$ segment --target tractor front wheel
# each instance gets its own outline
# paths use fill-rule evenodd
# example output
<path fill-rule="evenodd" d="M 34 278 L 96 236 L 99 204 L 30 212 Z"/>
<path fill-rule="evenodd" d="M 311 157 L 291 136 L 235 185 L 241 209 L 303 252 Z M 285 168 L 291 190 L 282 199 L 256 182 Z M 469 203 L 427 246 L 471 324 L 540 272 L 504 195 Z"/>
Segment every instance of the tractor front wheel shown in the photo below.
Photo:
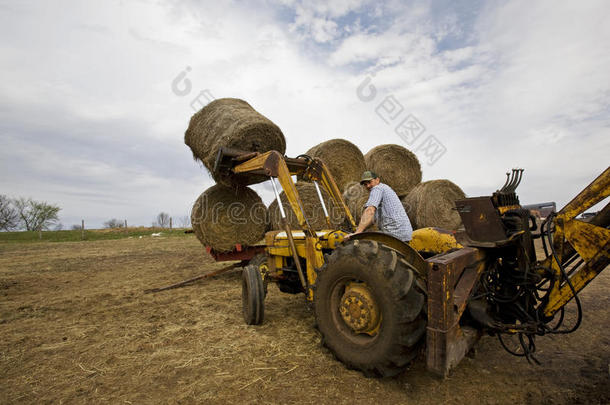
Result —
<path fill-rule="evenodd" d="M 242 272 L 242 309 L 245 322 L 249 325 L 258 325 L 262 323 L 264 318 L 264 308 L 265 290 L 260 272 L 257 266 L 253 265 L 247 265 Z"/>

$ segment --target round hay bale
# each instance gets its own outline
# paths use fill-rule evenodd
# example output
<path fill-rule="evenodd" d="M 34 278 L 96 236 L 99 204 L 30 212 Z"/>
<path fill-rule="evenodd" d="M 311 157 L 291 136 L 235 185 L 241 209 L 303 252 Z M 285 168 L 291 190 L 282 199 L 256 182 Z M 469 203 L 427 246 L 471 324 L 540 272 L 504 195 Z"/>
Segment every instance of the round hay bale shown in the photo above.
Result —
<path fill-rule="evenodd" d="M 212 247 L 215 251 L 224 252 L 233 250 L 236 244 L 246 245 L 253 245 L 262 239 L 267 228 L 267 210 L 263 202 L 256 192 L 247 187 L 228 187 L 217 183 L 199 196 L 192 210 L 191 220 L 194 232 L 203 245 Z"/>
<path fill-rule="evenodd" d="M 326 222 L 324 212 L 318 196 L 317 192 L 313 183 L 303 182 L 297 182 L 295 186 L 302 202 L 305 215 L 311 227 L 315 230 L 329 229 L 329 227 Z M 329 214 L 331 225 L 333 229 L 338 228 L 342 225 L 345 219 L 345 215 L 342 209 L 335 204 L 329 194 L 321 187 L 320 188 L 327 209 Z M 269 206 L 269 221 L 272 229 L 282 229 L 281 224 L 281 215 L 276 198 Z M 300 226 L 294 213 L 286 197 L 284 191 L 280 195 L 288 223 L 292 229 L 300 229 Z"/>
<path fill-rule="evenodd" d="M 358 182 L 351 182 L 345 187 L 343 194 L 343 198 L 351 213 L 357 225 L 359 223 L 363 213 L 365 204 L 368 200 L 369 196 L 369 190 Z"/>
<path fill-rule="evenodd" d="M 185 144 L 189 146 L 193 154 L 194 159 L 202 162 L 217 182 L 232 185 L 231 177 L 215 175 L 213 171 L 218 151 L 221 147 L 225 147 L 247 151 L 265 152 L 271 150 L 276 150 L 282 154 L 285 154 L 286 144 L 284 136 L 280 129 L 271 121 L 256 111 L 245 101 L 233 98 L 216 99 L 192 116 L 188 127 L 185 133 Z M 248 184 L 268 180 L 266 176 L 259 176 Z"/>
<path fill-rule="evenodd" d="M 352 182 L 348 184 L 343 193 L 343 198 L 351 213 L 357 225 L 359 225 L 360 221 L 370 194 L 369 190 L 358 182 Z M 377 225 L 375 222 L 366 229 L 368 231 L 377 231 L 378 229 Z M 347 231 L 351 232 L 352 231 L 348 224 L 348 221 L 346 220 Z"/>
<path fill-rule="evenodd" d="M 461 222 L 460 216 L 455 209 L 455 200 L 465 198 L 465 193 L 456 185 L 448 180 L 432 180 L 420 184 L 414 187 L 407 196 L 402 199 L 403 205 L 410 219 L 414 229 L 429 227 L 437 227 L 449 230 L 455 230 L 460 226 Z"/>
<path fill-rule="evenodd" d="M 201 243 L 205 245 L 204 239 L 203 238 L 203 234 L 199 225 L 199 222 L 197 222 L 197 225 L 195 221 L 200 218 L 203 218 L 202 206 L 199 202 L 201 196 L 196 199 L 191 211 L 191 221 L 193 232 Z"/>
<path fill-rule="evenodd" d="M 340 191 L 344 190 L 348 183 L 360 180 L 362 174 L 366 169 L 364 157 L 362 153 L 356 145 L 344 139 L 333 139 L 321 143 L 308 150 L 306 154 L 313 158 L 319 158 L 325 163 L 332 175 Z"/>
<path fill-rule="evenodd" d="M 421 182 L 422 176 L 421 166 L 416 155 L 407 149 L 399 145 L 394 144 L 378 145 L 370 150 L 364 157 L 367 169 L 372 171 L 379 175 L 381 181 L 391 187 L 396 193 L 400 197 L 406 196 L 412 188 Z"/>

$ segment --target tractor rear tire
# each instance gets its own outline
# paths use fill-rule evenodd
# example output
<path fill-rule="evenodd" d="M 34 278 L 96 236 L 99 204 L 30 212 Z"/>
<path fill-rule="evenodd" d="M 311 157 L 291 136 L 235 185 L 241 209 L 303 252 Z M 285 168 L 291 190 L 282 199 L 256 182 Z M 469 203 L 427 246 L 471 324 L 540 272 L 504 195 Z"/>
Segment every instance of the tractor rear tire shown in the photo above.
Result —
<path fill-rule="evenodd" d="M 416 274 L 400 253 L 375 241 L 355 240 L 338 247 L 327 259 L 325 264 L 319 271 L 315 286 L 315 301 L 314 305 L 317 324 L 323 338 L 323 342 L 337 358 L 350 368 L 360 370 L 368 377 L 387 377 L 396 375 L 403 371 L 417 355 L 426 330 L 425 303 L 425 295 L 417 285 Z M 359 318 L 359 308 L 375 308 L 378 320 L 375 327 L 365 333 L 354 327 L 359 321 L 366 322 L 368 313 Z M 357 302 L 361 307 L 350 306 L 355 312 L 344 311 L 354 300 L 347 292 L 355 285 L 364 286 L 366 298 Z M 345 313 L 355 314 L 356 323 L 348 324 Z"/>
<path fill-rule="evenodd" d="M 263 322 L 264 316 L 264 305 L 265 293 L 262 278 L 258 267 L 253 265 L 247 265 L 242 272 L 242 309 L 245 322 L 249 325 L 259 325 Z"/>

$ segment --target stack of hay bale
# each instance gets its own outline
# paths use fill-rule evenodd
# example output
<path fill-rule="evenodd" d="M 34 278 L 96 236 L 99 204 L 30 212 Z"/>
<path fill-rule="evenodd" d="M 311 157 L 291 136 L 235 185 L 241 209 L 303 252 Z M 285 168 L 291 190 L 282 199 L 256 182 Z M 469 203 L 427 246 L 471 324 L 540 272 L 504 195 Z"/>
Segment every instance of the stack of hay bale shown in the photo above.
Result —
<path fill-rule="evenodd" d="M 305 154 L 313 158 L 318 158 L 324 162 L 331 173 L 335 182 L 340 190 L 344 190 L 347 185 L 355 181 L 359 180 L 362 173 L 366 168 L 365 158 L 357 146 L 347 140 L 341 139 L 333 139 L 321 143 L 309 149 Z"/>
<path fill-rule="evenodd" d="M 261 241 L 267 229 L 280 229 L 280 212 L 277 199 L 267 209 L 256 192 L 242 184 L 237 184 L 231 176 L 222 176 L 213 172 L 216 157 L 221 147 L 250 151 L 263 152 L 275 149 L 284 155 L 287 143 L 280 129 L 269 120 L 257 112 L 246 101 L 230 98 L 212 101 L 192 117 L 185 135 L 185 143 L 190 147 L 195 159 L 201 161 L 210 172 L 217 184 L 204 191 L 197 199 L 192 209 L 191 218 L 194 232 L 201 243 L 220 252 L 232 250 L 236 244 L 251 245 Z M 401 199 L 414 229 L 431 226 L 454 230 L 460 225 L 460 217 L 454 209 L 454 200 L 466 197 L 459 187 L 447 180 L 434 180 L 421 183 L 422 175 L 421 167 L 416 155 L 404 147 L 392 144 L 375 146 L 364 156 L 357 146 L 344 139 L 334 139 L 317 144 L 305 153 L 313 158 L 319 158 L 326 164 L 343 196 L 355 220 L 359 223 L 369 191 L 358 183 L 364 170 L 371 170 L 378 174 L 382 182 L 390 186 Z M 307 218 L 311 227 L 315 230 L 329 229 L 316 189 L 313 184 L 299 181 L 296 185 Z M 325 191 L 321 190 L 329 215 L 331 229 L 346 228 L 346 219 L 344 214 Z M 280 196 L 290 226 L 296 229 L 301 228 L 283 193 Z M 253 178 L 249 184 L 265 181 L 267 177 Z"/>
<path fill-rule="evenodd" d="M 357 146 L 345 139 L 333 139 L 321 143 L 309 149 L 305 154 L 313 158 L 318 158 L 324 162 L 331 173 L 338 188 L 342 191 L 348 185 L 359 179 L 365 168 L 364 156 Z M 342 229 L 349 230 L 344 212 L 320 186 L 320 188 L 329 215 L 330 225 L 326 222 L 324 212 L 314 185 L 312 183 L 297 181 L 296 187 L 300 197 L 306 217 L 313 230 L 332 229 Z M 272 229 L 280 229 L 280 214 L 277 200 L 274 200 L 269 207 L 270 222 Z M 279 196 L 285 208 L 288 223 L 293 228 L 300 228 L 294 212 L 290 208 L 287 200 L 282 192 Z"/>
<path fill-rule="evenodd" d="M 381 181 L 391 187 L 397 194 L 401 200 L 414 229 L 426 227 L 437 227 L 455 231 L 461 224 L 460 216 L 454 208 L 454 200 L 466 197 L 463 191 L 456 185 L 448 180 L 434 180 L 421 183 L 422 175 L 421 166 L 416 155 L 402 146 L 393 144 L 376 146 L 364 155 L 366 170 L 371 170 L 379 176 Z M 352 182 L 343 189 L 343 196 L 355 219 L 359 221 L 369 194 L 367 189 L 356 182 Z"/>
<path fill-rule="evenodd" d="M 461 219 L 455 207 L 455 201 L 466 197 L 464 192 L 457 185 L 446 179 L 432 180 L 421 183 L 416 186 L 405 196 L 401 199 L 407 213 L 412 223 L 414 229 L 429 227 L 437 227 L 449 230 L 457 230 L 461 224 Z"/>
<path fill-rule="evenodd" d="M 219 252 L 231 251 L 236 244 L 251 245 L 261 240 L 268 227 L 268 212 L 262 200 L 255 191 L 246 186 L 234 183 L 230 177 L 221 177 L 213 172 L 216 157 L 220 148 L 224 147 L 248 151 L 265 152 L 274 149 L 284 154 L 286 145 L 284 136 L 279 128 L 269 120 L 257 112 L 246 101 L 230 98 L 214 100 L 198 112 L 192 117 L 185 135 L 185 143 L 190 147 L 195 159 L 202 162 L 214 178 L 217 184 L 207 189 L 197 198 L 191 213 L 191 220 L 194 232 L 201 243 Z M 253 182 L 268 180 L 262 176 Z"/>

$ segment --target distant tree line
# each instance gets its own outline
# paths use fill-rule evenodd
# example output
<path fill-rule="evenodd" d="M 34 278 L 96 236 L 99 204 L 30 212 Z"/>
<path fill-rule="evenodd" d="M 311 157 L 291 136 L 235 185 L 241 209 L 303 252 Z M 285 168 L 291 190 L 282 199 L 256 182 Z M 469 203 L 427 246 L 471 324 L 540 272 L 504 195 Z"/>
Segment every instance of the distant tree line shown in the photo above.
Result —
<path fill-rule="evenodd" d="M 106 228 L 120 228 L 124 227 L 124 221 L 116 219 L 117 218 L 113 218 L 109 220 L 104 222 L 103 226 Z"/>
<path fill-rule="evenodd" d="M 174 227 L 176 225 L 183 228 L 187 228 L 191 226 L 190 220 L 190 216 L 186 215 L 178 218 L 177 223 L 173 221 L 173 218 L 169 214 L 165 212 L 160 212 L 152 222 L 152 227 L 165 229 Z M 113 218 L 103 223 L 105 228 L 124 228 L 126 221 Z M 80 226 L 76 225 L 78 230 Z"/>
<path fill-rule="evenodd" d="M 13 230 L 20 230 L 37 231 L 48 230 L 53 225 L 60 227 L 58 214 L 61 208 L 55 205 L 22 197 L 16 198 L 10 198 L 5 195 L 0 195 L 0 230 L 8 231 Z"/>
<path fill-rule="evenodd" d="M 0 195 L 0 231 L 25 230 L 29 231 L 58 230 L 63 229 L 63 225 L 59 221 L 58 215 L 61 208 L 55 205 L 46 202 L 36 201 L 30 198 L 10 198 L 5 195 Z M 190 216 L 185 216 L 179 217 L 175 225 L 171 216 L 165 212 L 161 212 L 156 217 L 152 224 L 153 227 L 164 228 L 170 228 L 176 225 L 183 228 L 190 227 Z M 126 226 L 126 221 L 113 218 L 103 223 L 105 228 L 122 228 Z M 78 230 L 82 229 L 82 225 L 71 225 L 70 229 L 74 230 Z"/>

